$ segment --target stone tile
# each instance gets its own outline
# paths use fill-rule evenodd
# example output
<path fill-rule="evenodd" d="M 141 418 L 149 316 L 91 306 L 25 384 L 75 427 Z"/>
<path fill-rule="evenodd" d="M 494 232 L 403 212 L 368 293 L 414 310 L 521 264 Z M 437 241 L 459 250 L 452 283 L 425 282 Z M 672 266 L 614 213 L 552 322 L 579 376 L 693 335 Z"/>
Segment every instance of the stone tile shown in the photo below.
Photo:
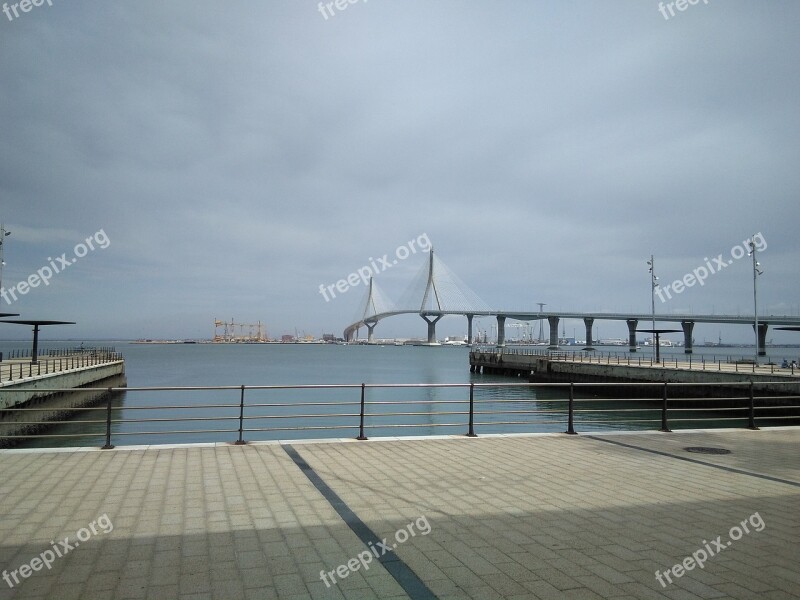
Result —
<path fill-rule="evenodd" d="M 688 445 L 716 445 L 733 449 L 732 455 L 701 457 L 707 464 L 696 464 L 580 436 L 521 436 L 298 444 L 295 448 L 375 534 L 397 544 L 394 552 L 441 598 L 701 598 L 800 598 L 798 487 L 719 469 L 717 465 L 800 482 L 800 430 L 782 430 L 690 432 L 670 434 L 601 434 L 603 438 L 682 457 Z M 94 537 L 17 587 L 14 598 L 403 598 L 402 588 L 377 561 L 327 588 L 318 575 L 345 563 L 367 549 L 277 443 L 239 447 L 224 445 L 158 447 L 108 452 L 0 452 L 4 480 L 0 486 L 0 556 L 6 569 L 15 569 L 49 547 L 49 540 L 71 536 L 104 513 L 115 523 L 112 532 Z M 662 588 L 653 576 L 688 557 L 706 540 L 722 535 L 758 510 L 767 526 L 760 532 L 751 531 L 705 564 Z M 401 539 L 394 535 L 425 518 L 431 530 Z"/>

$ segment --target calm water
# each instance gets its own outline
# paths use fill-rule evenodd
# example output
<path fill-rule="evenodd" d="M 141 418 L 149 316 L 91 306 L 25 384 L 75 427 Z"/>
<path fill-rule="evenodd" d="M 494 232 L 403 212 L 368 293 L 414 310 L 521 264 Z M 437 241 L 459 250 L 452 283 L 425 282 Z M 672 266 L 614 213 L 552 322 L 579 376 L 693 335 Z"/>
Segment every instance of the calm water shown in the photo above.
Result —
<path fill-rule="evenodd" d="M 112 345 L 125 356 L 128 387 L 218 386 L 324 384 L 459 384 L 520 381 L 505 377 L 470 374 L 467 347 L 351 346 L 306 344 L 262 345 L 180 344 L 146 345 L 117 342 L 96 345 Z M 237 434 L 240 390 L 186 391 L 128 391 L 114 398 L 114 418 L 140 421 L 113 424 L 113 442 L 119 445 L 186 442 L 235 441 Z M 357 436 L 360 388 L 309 390 L 247 390 L 245 427 L 247 440 L 291 439 Z M 377 413 L 366 422 L 368 436 L 463 434 L 467 431 L 468 390 L 464 388 L 367 389 L 368 412 Z M 476 388 L 476 429 L 478 433 L 531 431 L 544 432 L 565 431 L 566 405 L 553 401 L 565 397 L 560 389 L 520 387 L 501 389 Z M 53 427 L 48 433 L 83 434 L 79 437 L 31 440 L 26 446 L 102 445 L 104 424 L 105 410 L 82 412 L 71 423 Z M 610 415 L 589 411 L 576 415 L 577 430 L 657 428 L 659 414 L 643 411 L 624 413 L 625 422 L 610 421 Z M 694 356 L 707 356 L 749 355 L 749 350 L 697 348 Z M 772 360 L 797 359 L 800 349 L 773 349 L 770 353 Z M 0 349 L 5 353 L 26 344 L 3 342 Z M 682 349 L 663 348 L 663 356 L 683 356 Z M 188 417 L 214 417 L 209 421 L 168 421 Z M 75 347 L 74 343 L 48 343 L 42 348 Z M 639 351 L 642 357 L 651 355 L 649 347 Z M 515 412 L 507 414 L 495 414 L 499 410 Z M 406 403 L 425 400 L 425 404 Z"/>

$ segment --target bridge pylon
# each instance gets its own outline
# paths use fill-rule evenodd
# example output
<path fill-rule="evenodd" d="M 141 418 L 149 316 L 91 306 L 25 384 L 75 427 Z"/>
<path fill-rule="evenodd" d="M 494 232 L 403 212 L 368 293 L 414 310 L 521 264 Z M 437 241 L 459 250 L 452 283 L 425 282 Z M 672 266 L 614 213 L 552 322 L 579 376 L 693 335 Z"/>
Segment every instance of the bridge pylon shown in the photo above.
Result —
<path fill-rule="evenodd" d="M 426 321 L 428 332 L 428 343 L 436 343 L 435 325 L 447 312 L 458 312 L 463 314 L 467 317 L 468 325 L 468 341 L 472 342 L 472 320 L 474 316 L 473 312 L 489 311 L 489 307 L 440 260 L 431 247 L 429 254 L 425 276 L 425 286 L 418 308 L 421 318 Z M 413 302 L 414 295 L 409 300 Z"/>
<path fill-rule="evenodd" d="M 354 321 L 359 327 L 362 325 L 366 326 L 368 330 L 368 343 L 374 342 L 374 329 L 380 318 L 375 316 L 393 312 L 396 310 L 393 303 L 383 294 L 375 283 L 373 277 L 370 277 L 365 298 L 361 305 Z M 346 341 L 351 341 L 353 334 L 357 334 L 357 328 L 345 335 Z"/>

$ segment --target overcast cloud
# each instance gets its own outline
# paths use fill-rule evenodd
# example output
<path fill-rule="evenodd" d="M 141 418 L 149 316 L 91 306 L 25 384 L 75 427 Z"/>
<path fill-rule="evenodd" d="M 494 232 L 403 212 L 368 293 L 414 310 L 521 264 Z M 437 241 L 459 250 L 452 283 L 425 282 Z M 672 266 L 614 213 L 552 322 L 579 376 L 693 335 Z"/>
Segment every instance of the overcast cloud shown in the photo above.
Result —
<path fill-rule="evenodd" d="M 673 281 L 760 231 L 767 242 L 759 300 L 764 313 L 798 315 L 800 104 L 800 4 L 795 1 L 703 1 L 665 21 L 654 0 L 469 2 L 404 0 L 361 0 L 325 20 L 314 0 L 254 2 L 54 0 L 10 20 L 0 12 L 0 219 L 13 234 L 6 239 L 3 286 L 10 287 L 102 228 L 110 241 L 10 305 L 0 300 L 0 311 L 79 322 L 47 337 L 211 337 L 214 318 L 266 323 L 268 334 L 342 332 L 362 303 L 363 285 L 327 302 L 317 290 L 426 232 L 442 260 L 493 308 L 537 310 L 536 301 L 553 310 L 650 312 L 648 257 L 654 253 L 661 282 Z M 659 312 L 751 313 L 752 283 L 749 261 L 742 260 L 658 307 Z M 426 258 L 418 252 L 375 279 L 387 296 L 398 300 Z M 421 318 L 388 319 L 375 330 L 379 336 L 424 336 Z M 465 333 L 465 319 L 443 320 L 439 335 Z M 625 326 L 606 324 L 599 334 L 624 336 Z M 716 339 L 718 327 L 697 328 L 695 336 Z M 1 338 L 21 337 L 19 329 L 5 325 Z M 796 335 L 775 332 L 774 341 L 796 341 Z M 744 328 L 722 335 L 752 339 Z"/>

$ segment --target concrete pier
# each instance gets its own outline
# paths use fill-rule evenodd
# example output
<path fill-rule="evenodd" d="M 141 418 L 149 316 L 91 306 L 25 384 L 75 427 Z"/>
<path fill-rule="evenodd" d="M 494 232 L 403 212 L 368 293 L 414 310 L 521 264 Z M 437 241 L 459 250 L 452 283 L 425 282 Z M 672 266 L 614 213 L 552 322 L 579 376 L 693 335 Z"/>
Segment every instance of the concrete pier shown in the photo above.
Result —
<path fill-rule="evenodd" d="M 636 383 L 707 384 L 711 383 L 740 384 L 729 389 L 747 389 L 751 381 L 758 393 L 773 393 L 777 395 L 800 395 L 800 370 L 782 369 L 771 365 L 755 367 L 749 364 L 725 363 L 705 363 L 701 361 L 667 361 L 655 365 L 650 358 L 603 358 L 596 356 L 563 352 L 549 353 L 537 353 L 507 349 L 502 352 L 489 349 L 470 351 L 470 371 L 526 377 L 529 381 L 546 382 L 603 383 Z"/>
<path fill-rule="evenodd" d="M 0 385 L 0 435 L 7 436 L 30 434 L 41 430 L 42 425 L 29 425 L 30 421 L 51 421 L 75 416 L 66 409 L 89 407 L 106 399 L 107 392 L 90 390 L 80 392 L 80 388 L 126 387 L 124 360 L 114 353 L 65 356 L 52 359 L 42 357 L 36 364 L 29 361 L 16 361 L 4 362 L 0 372 L 6 378 Z M 11 445 L 15 440 L 0 438 L 0 447 Z M 53 391 L 51 390 L 73 390 L 77 391 Z M 2 409 L 28 409 L 24 410 L 6 410 Z"/>
<path fill-rule="evenodd" d="M 0 598 L 53 600 L 158 598 L 230 600 L 255 599 L 507 599 L 511 600 L 732 598 L 736 600 L 800 598 L 800 512 L 800 429 L 579 435 L 546 434 L 519 436 L 448 437 L 427 439 L 143 447 L 112 450 L 0 451 L 0 562 L 14 588 L 0 580 Z M 45 568 L 26 568 L 58 539 L 75 547 Z M 731 451 L 725 455 L 692 454 L 688 447 L 712 447 Z M 685 562 L 694 555 L 703 566 Z"/>

